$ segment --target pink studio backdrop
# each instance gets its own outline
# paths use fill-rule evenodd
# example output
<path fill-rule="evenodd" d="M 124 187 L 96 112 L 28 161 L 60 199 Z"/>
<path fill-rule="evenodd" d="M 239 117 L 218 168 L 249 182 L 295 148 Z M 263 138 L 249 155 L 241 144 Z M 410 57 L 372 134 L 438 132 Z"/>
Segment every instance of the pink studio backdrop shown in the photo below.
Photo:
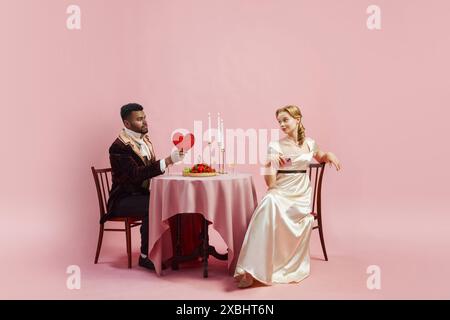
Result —
<path fill-rule="evenodd" d="M 112 272 L 108 283 L 96 284 L 93 274 L 106 264 L 93 266 L 98 227 L 98 207 L 90 166 L 108 167 L 108 148 L 122 127 L 119 115 L 120 106 L 129 102 L 141 102 L 149 118 L 150 134 L 159 157 L 168 155 L 172 147 L 170 136 L 177 127 L 193 131 L 194 120 L 207 125 L 207 113 L 212 112 L 215 127 L 217 112 L 221 112 L 226 129 L 277 129 L 274 110 L 286 104 L 301 105 L 306 132 L 326 151 L 333 151 L 341 161 L 344 170 L 338 172 L 327 166 L 324 185 L 325 236 L 331 261 L 341 261 L 332 271 L 317 262 L 309 281 L 324 281 L 305 297 L 361 298 L 450 298 L 448 269 L 450 237 L 447 233 L 450 225 L 447 159 L 450 154 L 446 141 L 450 98 L 448 87 L 450 46 L 447 20 L 450 7 L 449 1 L 366 1 L 362 0 L 328 1 L 276 1 L 272 0 L 226 1 L 122 1 L 100 0 L 53 1 L 0 0 L 0 91 L 2 118 L 2 140 L 0 206 L 2 225 L 1 241 L 0 298 L 94 298 L 109 297 L 102 286 L 112 288 L 117 280 Z M 124 236 L 106 234 L 101 258 L 115 265 L 123 284 L 133 271 L 126 270 Z M 66 268 L 70 265 L 81 265 L 87 283 L 76 293 L 66 288 Z M 382 270 L 382 289 L 376 292 L 366 289 L 366 267 L 377 264 Z M 382 11 L 382 29 L 371 31 L 366 26 L 366 7 L 377 4 Z M 236 171 L 253 173 L 259 201 L 264 194 L 265 186 L 258 165 L 239 165 Z M 68 30 L 66 9 L 72 3 L 81 7 L 81 30 Z M 186 298 L 174 288 L 165 284 L 159 296 L 145 295 L 146 298 Z M 316 234 L 312 239 L 311 254 L 318 259 L 322 256 Z M 137 229 L 133 235 L 134 261 L 136 266 L 139 238 Z M 139 281 L 151 281 L 156 276 L 141 271 Z M 237 297 L 240 293 L 219 292 L 217 298 Z M 264 297 L 278 298 L 275 287 L 272 292 L 265 290 Z M 204 293 L 199 291 L 190 296 L 202 298 Z M 343 273 L 350 280 L 338 282 Z M 286 298 L 304 297 L 301 293 Z M 171 171 L 181 171 L 182 164 Z M 135 293 L 123 297 L 140 297 Z M 221 243 L 216 234 L 212 240 Z"/>

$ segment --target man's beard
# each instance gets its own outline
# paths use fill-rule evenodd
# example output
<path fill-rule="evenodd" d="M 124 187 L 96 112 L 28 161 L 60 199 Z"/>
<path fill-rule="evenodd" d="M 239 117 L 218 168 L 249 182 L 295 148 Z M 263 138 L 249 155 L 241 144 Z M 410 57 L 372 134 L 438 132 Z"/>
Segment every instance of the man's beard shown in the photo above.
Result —
<path fill-rule="evenodd" d="M 133 126 L 129 129 L 137 133 L 144 134 L 148 133 L 148 127 L 141 127 Z"/>

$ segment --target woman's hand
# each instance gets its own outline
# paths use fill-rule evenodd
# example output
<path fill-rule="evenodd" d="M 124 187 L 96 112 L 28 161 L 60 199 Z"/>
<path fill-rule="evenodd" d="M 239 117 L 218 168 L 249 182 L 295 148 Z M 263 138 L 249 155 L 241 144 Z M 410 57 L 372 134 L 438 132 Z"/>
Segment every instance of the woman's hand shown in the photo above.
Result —
<path fill-rule="evenodd" d="M 341 169 L 341 165 L 339 160 L 338 159 L 333 153 L 329 152 L 327 152 L 325 156 L 325 161 L 327 164 L 328 162 L 331 168 L 332 163 L 334 165 L 337 171 L 339 171 Z"/>
<path fill-rule="evenodd" d="M 266 163 L 266 167 L 274 166 L 275 168 L 282 167 L 287 163 L 287 161 L 280 152 L 279 154 L 271 154 L 268 158 L 268 162 Z"/>

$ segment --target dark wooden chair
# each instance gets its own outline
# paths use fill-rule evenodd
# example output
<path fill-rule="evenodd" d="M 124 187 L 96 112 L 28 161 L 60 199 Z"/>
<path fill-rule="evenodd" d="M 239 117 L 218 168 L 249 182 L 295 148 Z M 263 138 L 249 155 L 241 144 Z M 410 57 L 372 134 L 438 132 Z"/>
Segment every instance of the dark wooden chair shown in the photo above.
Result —
<path fill-rule="evenodd" d="M 311 163 L 309 166 L 309 177 L 313 191 L 313 197 L 312 214 L 317 222 L 317 225 L 313 227 L 313 230 L 318 228 L 321 244 L 322 250 L 324 255 L 325 261 L 328 261 L 323 232 L 322 217 L 322 206 L 321 202 L 322 198 L 322 186 L 323 176 L 325 168 L 325 163 Z"/>
<path fill-rule="evenodd" d="M 99 235 L 96 254 L 94 263 L 97 264 L 100 253 L 104 231 L 125 232 L 126 236 L 126 244 L 128 259 L 128 268 L 131 268 L 132 264 L 131 251 L 131 228 L 141 225 L 141 218 L 125 217 L 110 217 L 106 219 L 105 223 L 100 223 Z M 107 214 L 107 202 L 111 188 L 110 184 L 111 178 L 111 168 L 97 169 L 91 167 L 92 172 L 94 179 L 98 197 L 100 216 L 100 220 Z M 126 228 L 122 229 L 105 228 L 105 224 L 110 221 L 119 222 L 124 222 Z"/>

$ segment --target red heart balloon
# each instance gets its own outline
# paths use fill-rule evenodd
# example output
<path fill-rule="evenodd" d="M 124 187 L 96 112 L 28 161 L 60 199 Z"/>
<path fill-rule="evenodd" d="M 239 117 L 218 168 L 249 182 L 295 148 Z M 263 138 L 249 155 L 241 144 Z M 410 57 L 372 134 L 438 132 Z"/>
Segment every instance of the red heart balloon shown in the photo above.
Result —
<path fill-rule="evenodd" d="M 177 148 L 181 151 L 186 152 L 190 149 L 191 149 L 195 142 L 195 138 L 193 134 L 189 133 L 185 135 L 179 132 L 177 132 L 172 136 L 172 141 Z"/>

